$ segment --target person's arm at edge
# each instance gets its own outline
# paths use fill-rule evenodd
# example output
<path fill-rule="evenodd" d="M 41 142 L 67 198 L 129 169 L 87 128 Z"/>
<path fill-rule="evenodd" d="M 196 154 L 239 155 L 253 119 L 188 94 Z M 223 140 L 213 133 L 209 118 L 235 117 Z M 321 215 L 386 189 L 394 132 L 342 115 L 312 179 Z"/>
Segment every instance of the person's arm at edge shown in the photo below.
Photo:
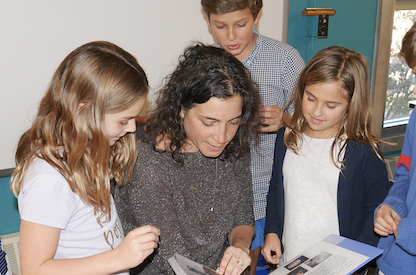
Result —
<path fill-rule="evenodd" d="M 377 207 L 374 213 L 374 231 L 381 236 L 386 236 L 389 234 L 393 234 L 397 229 L 397 225 L 403 217 L 407 217 L 408 213 L 408 210 L 405 202 L 410 185 L 410 172 L 409 172 L 411 160 L 411 156 L 413 141 L 413 136 L 415 129 L 415 119 L 416 113 L 413 112 L 409 121 L 401 154 L 397 163 L 395 173 L 395 181 L 383 203 Z"/>

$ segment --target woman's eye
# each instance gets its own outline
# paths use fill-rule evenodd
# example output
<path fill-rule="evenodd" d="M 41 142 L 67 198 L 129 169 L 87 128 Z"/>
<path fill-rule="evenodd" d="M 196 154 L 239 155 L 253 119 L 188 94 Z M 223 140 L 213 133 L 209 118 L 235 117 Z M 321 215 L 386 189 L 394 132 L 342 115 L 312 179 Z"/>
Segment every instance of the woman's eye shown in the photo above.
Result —
<path fill-rule="evenodd" d="M 327 107 L 330 109 L 335 109 L 335 106 L 332 106 L 328 105 Z"/>
<path fill-rule="evenodd" d="M 213 123 L 210 123 L 202 122 L 204 126 L 209 127 L 213 126 Z"/>
<path fill-rule="evenodd" d="M 121 122 L 119 123 L 124 126 L 128 124 L 128 122 L 123 121 Z"/>
<path fill-rule="evenodd" d="M 216 26 L 217 29 L 223 29 L 225 27 L 222 25 L 220 26 Z"/>
<path fill-rule="evenodd" d="M 238 27 L 242 28 L 246 26 L 246 24 L 242 24 L 244 25 L 238 25 Z"/>
<path fill-rule="evenodd" d="M 234 125 L 238 125 L 240 122 L 240 120 L 233 120 L 235 121 L 230 121 L 230 124 Z"/>

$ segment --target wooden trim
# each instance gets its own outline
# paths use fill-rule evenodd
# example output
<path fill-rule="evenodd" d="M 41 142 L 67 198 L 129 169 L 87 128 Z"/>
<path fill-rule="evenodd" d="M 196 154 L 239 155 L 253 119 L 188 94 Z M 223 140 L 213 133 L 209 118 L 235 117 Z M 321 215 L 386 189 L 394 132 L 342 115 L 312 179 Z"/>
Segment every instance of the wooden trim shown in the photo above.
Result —
<path fill-rule="evenodd" d="M 376 36 L 373 64 L 373 68 L 371 92 L 373 110 L 372 117 L 372 133 L 380 138 L 384 119 L 384 114 L 386 91 L 389 63 L 391 42 L 393 21 L 394 20 L 395 0 L 379 0 Z"/>
<path fill-rule="evenodd" d="M 335 10 L 329 9 L 322 9 L 316 8 L 318 9 L 306 9 L 302 11 L 302 15 L 304 16 L 308 16 L 325 15 L 335 15 Z"/>

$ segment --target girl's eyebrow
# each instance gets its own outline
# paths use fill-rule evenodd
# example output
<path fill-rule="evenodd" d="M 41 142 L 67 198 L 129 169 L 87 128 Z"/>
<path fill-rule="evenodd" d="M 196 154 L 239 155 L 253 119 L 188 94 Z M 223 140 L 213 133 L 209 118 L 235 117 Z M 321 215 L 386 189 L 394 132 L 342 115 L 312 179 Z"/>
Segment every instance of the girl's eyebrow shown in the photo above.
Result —
<path fill-rule="evenodd" d="M 307 95 L 312 97 L 315 98 L 315 96 L 313 95 L 305 89 L 305 91 L 304 91 Z"/>
<path fill-rule="evenodd" d="M 140 113 L 136 115 L 128 115 L 118 118 L 121 120 L 129 120 L 135 118 L 137 118 L 140 114 Z"/>
<path fill-rule="evenodd" d="M 343 103 L 336 101 L 329 101 L 325 103 L 329 104 L 333 104 L 340 105 Z"/>
<path fill-rule="evenodd" d="M 126 116 L 119 118 L 122 119 L 130 119 L 135 118 L 139 116 L 139 114 L 135 116 L 134 115 L 132 116 Z"/>
<path fill-rule="evenodd" d="M 339 105 L 343 103 L 336 101 L 327 101 L 324 103 L 331 104 L 335 104 Z M 315 98 L 317 98 L 305 89 L 305 91 L 304 91 L 307 95 L 312 97 Z"/>

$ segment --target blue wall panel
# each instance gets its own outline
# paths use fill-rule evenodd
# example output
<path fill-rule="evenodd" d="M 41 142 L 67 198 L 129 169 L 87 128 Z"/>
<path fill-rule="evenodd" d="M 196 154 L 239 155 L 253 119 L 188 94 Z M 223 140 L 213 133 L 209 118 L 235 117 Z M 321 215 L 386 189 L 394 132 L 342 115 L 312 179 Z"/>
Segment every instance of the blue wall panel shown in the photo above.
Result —
<path fill-rule="evenodd" d="M 297 49 L 305 62 L 308 62 L 315 53 L 324 48 L 334 45 L 343 46 L 354 50 L 362 54 L 367 57 L 371 73 L 372 62 L 374 51 L 374 46 L 377 15 L 378 0 L 312 0 L 289 0 L 288 33 L 288 43 Z M 318 21 L 318 16 L 302 16 L 302 10 L 315 7 L 318 8 L 333 8 L 337 13 L 333 16 L 329 16 L 328 33 L 328 38 L 316 38 Z"/>
<path fill-rule="evenodd" d="M 20 216 L 18 212 L 17 205 L 17 200 L 12 193 L 10 189 L 10 177 L 4 177 L 0 179 L 0 234 L 4 235 L 11 233 L 18 232 L 20 227 Z"/>

